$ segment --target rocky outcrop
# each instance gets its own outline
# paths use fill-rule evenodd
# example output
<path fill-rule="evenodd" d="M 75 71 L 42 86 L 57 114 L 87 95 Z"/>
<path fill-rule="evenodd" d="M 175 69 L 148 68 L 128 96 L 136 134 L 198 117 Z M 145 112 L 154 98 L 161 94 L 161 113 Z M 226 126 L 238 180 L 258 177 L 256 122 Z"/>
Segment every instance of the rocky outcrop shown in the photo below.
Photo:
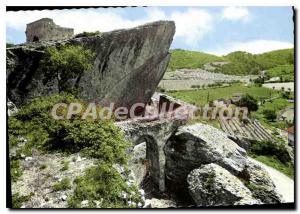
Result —
<path fill-rule="evenodd" d="M 175 193 L 179 201 L 189 204 L 196 202 L 197 206 L 227 205 L 250 204 L 254 204 L 264 203 L 269 204 L 282 202 L 281 196 L 279 195 L 273 182 L 266 171 L 256 164 L 252 163 L 248 158 L 245 150 L 229 139 L 225 133 L 211 126 L 198 123 L 198 124 L 184 126 L 180 127 L 174 135 L 170 138 L 165 147 L 166 163 L 165 173 L 166 175 L 166 185 L 168 190 Z M 212 182 L 214 191 L 210 192 L 205 185 L 208 174 L 212 175 L 215 174 L 217 178 Z M 245 192 L 250 194 L 250 199 L 245 196 Z M 229 180 L 235 181 L 233 183 Z"/>
<path fill-rule="evenodd" d="M 77 90 L 79 98 L 88 99 L 97 99 L 101 103 L 106 104 L 114 102 L 116 106 L 130 107 L 135 103 L 147 103 L 164 74 L 170 58 L 170 55 L 168 51 L 175 32 L 175 26 L 174 22 L 168 21 L 160 21 L 130 29 L 118 30 L 110 32 L 104 33 L 98 36 L 75 38 L 62 41 L 38 43 L 34 44 L 18 46 L 7 49 L 7 85 L 8 97 L 18 106 L 37 96 L 44 96 L 58 93 L 59 85 L 58 81 L 54 79 L 50 81 L 43 73 L 38 71 L 39 66 L 39 62 L 43 56 L 45 48 L 51 46 L 57 46 L 61 44 L 80 44 L 96 53 L 93 68 L 89 71 L 79 74 L 74 78 L 69 81 L 72 89 Z"/>
<path fill-rule="evenodd" d="M 260 202 L 253 197 L 251 192 L 240 180 L 225 169 L 215 164 L 207 164 L 209 165 L 204 165 L 199 168 L 195 169 L 189 174 L 187 178 L 188 188 L 191 195 L 197 206 L 216 206 L 239 205 L 244 205 L 259 204 Z"/>
<path fill-rule="evenodd" d="M 202 124 L 197 124 L 193 125 L 180 127 L 176 133 L 172 136 L 165 146 L 166 160 L 166 177 L 168 185 L 170 189 L 178 189 L 180 192 L 186 185 L 186 177 L 192 170 L 205 164 L 216 163 L 229 171 L 235 175 L 239 174 L 244 168 L 248 161 L 245 150 L 241 148 L 235 143 L 229 139 L 228 139 L 226 134 L 211 126 Z"/>

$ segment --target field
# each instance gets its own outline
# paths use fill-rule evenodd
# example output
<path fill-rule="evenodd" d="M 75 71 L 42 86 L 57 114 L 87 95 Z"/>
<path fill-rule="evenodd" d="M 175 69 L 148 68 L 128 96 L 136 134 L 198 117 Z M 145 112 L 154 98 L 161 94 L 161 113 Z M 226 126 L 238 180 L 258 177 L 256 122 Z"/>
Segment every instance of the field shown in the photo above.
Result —
<path fill-rule="evenodd" d="M 247 93 L 257 98 L 257 99 L 264 98 L 269 98 L 273 96 L 278 95 L 278 91 L 274 91 L 274 90 L 256 86 L 245 86 L 242 84 L 233 84 L 233 85 L 225 87 L 219 88 L 212 88 L 197 90 L 187 90 L 171 92 L 167 92 L 169 95 L 187 102 L 190 103 L 200 106 L 207 104 L 210 100 L 214 100 L 222 98 L 227 99 L 232 97 L 232 95 L 237 93 L 241 94 L 245 94 Z"/>
<path fill-rule="evenodd" d="M 277 98 L 270 101 L 266 101 L 264 104 L 260 105 L 257 111 L 251 113 L 251 117 L 256 119 L 260 121 L 263 125 L 272 130 L 275 128 L 279 128 L 284 130 L 292 124 L 282 121 L 270 121 L 265 118 L 263 111 L 266 109 L 274 109 L 277 114 L 282 110 L 295 105 L 289 102 L 285 99 L 281 98 L 281 91 L 255 86 L 246 86 L 242 84 L 234 84 L 226 87 L 214 88 L 203 89 L 197 90 L 185 90 L 181 91 L 167 92 L 167 94 L 174 97 L 182 100 L 189 103 L 199 106 L 203 106 L 209 103 L 210 101 L 222 98 L 226 99 L 230 98 L 235 94 L 248 94 L 254 97 L 258 100 L 264 100 L 272 98 Z M 293 98 L 293 96 L 290 97 Z"/>

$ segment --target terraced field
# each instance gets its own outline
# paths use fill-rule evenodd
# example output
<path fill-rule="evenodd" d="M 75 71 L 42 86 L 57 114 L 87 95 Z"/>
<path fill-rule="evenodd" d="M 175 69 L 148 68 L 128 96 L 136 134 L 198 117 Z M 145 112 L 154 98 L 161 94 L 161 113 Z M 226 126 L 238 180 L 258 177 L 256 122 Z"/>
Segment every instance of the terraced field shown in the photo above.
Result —
<path fill-rule="evenodd" d="M 230 135 L 234 136 L 238 136 L 244 138 L 261 141 L 268 140 L 274 141 L 273 140 L 272 135 L 256 120 L 252 121 L 246 118 L 247 122 L 245 123 L 240 121 L 239 119 L 235 118 L 227 119 L 223 119 L 219 118 L 219 122 L 221 127 L 223 131 Z"/>

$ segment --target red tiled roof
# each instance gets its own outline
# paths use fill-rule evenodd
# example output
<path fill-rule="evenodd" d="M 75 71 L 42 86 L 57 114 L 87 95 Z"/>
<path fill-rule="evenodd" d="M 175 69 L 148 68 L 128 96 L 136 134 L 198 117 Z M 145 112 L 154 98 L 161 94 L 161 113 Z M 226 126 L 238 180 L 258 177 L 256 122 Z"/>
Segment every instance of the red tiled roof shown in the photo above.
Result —
<path fill-rule="evenodd" d="M 290 127 L 287 129 L 288 134 L 289 133 L 294 133 L 294 126 Z"/>

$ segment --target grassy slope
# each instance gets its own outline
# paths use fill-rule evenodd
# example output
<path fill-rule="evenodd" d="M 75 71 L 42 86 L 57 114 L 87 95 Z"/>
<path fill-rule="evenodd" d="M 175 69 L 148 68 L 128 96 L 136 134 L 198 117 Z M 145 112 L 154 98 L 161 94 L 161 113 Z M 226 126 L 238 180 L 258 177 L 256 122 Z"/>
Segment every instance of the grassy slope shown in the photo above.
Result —
<path fill-rule="evenodd" d="M 261 54 L 252 54 L 244 52 L 239 51 L 231 53 L 223 57 L 219 57 L 214 55 L 208 54 L 202 52 L 190 51 L 177 49 L 171 51 L 171 59 L 169 65 L 169 69 L 172 70 L 184 68 L 202 68 L 205 63 L 220 61 L 228 61 L 232 63 L 217 67 L 216 72 L 228 74 L 241 74 L 239 75 L 257 74 L 261 70 L 267 70 L 274 67 L 281 65 L 292 65 L 294 62 L 294 49 L 286 49 L 273 51 Z"/>
<path fill-rule="evenodd" d="M 267 74 L 271 77 L 282 77 L 282 79 L 285 83 L 286 82 L 294 81 L 294 65 L 292 64 L 287 64 L 283 65 L 279 65 L 275 67 L 271 68 L 267 70 Z"/>
<path fill-rule="evenodd" d="M 176 50 L 171 50 L 171 59 L 169 65 L 169 69 L 173 71 L 174 70 L 184 68 L 202 68 L 205 63 L 213 62 L 217 61 L 221 61 L 225 60 L 221 57 L 219 57 L 214 55 L 208 54 L 201 52 L 182 50 L 180 49 L 174 49 Z"/>
<path fill-rule="evenodd" d="M 291 178 L 294 179 L 294 167 L 292 163 L 290 162 L 289 162 L 286 164 L 284 164 L 275 157 L 274 156 L 270 156 L 254 155 L 252 153 L 251 157 L 269 166 L 277 170 Z"/>

